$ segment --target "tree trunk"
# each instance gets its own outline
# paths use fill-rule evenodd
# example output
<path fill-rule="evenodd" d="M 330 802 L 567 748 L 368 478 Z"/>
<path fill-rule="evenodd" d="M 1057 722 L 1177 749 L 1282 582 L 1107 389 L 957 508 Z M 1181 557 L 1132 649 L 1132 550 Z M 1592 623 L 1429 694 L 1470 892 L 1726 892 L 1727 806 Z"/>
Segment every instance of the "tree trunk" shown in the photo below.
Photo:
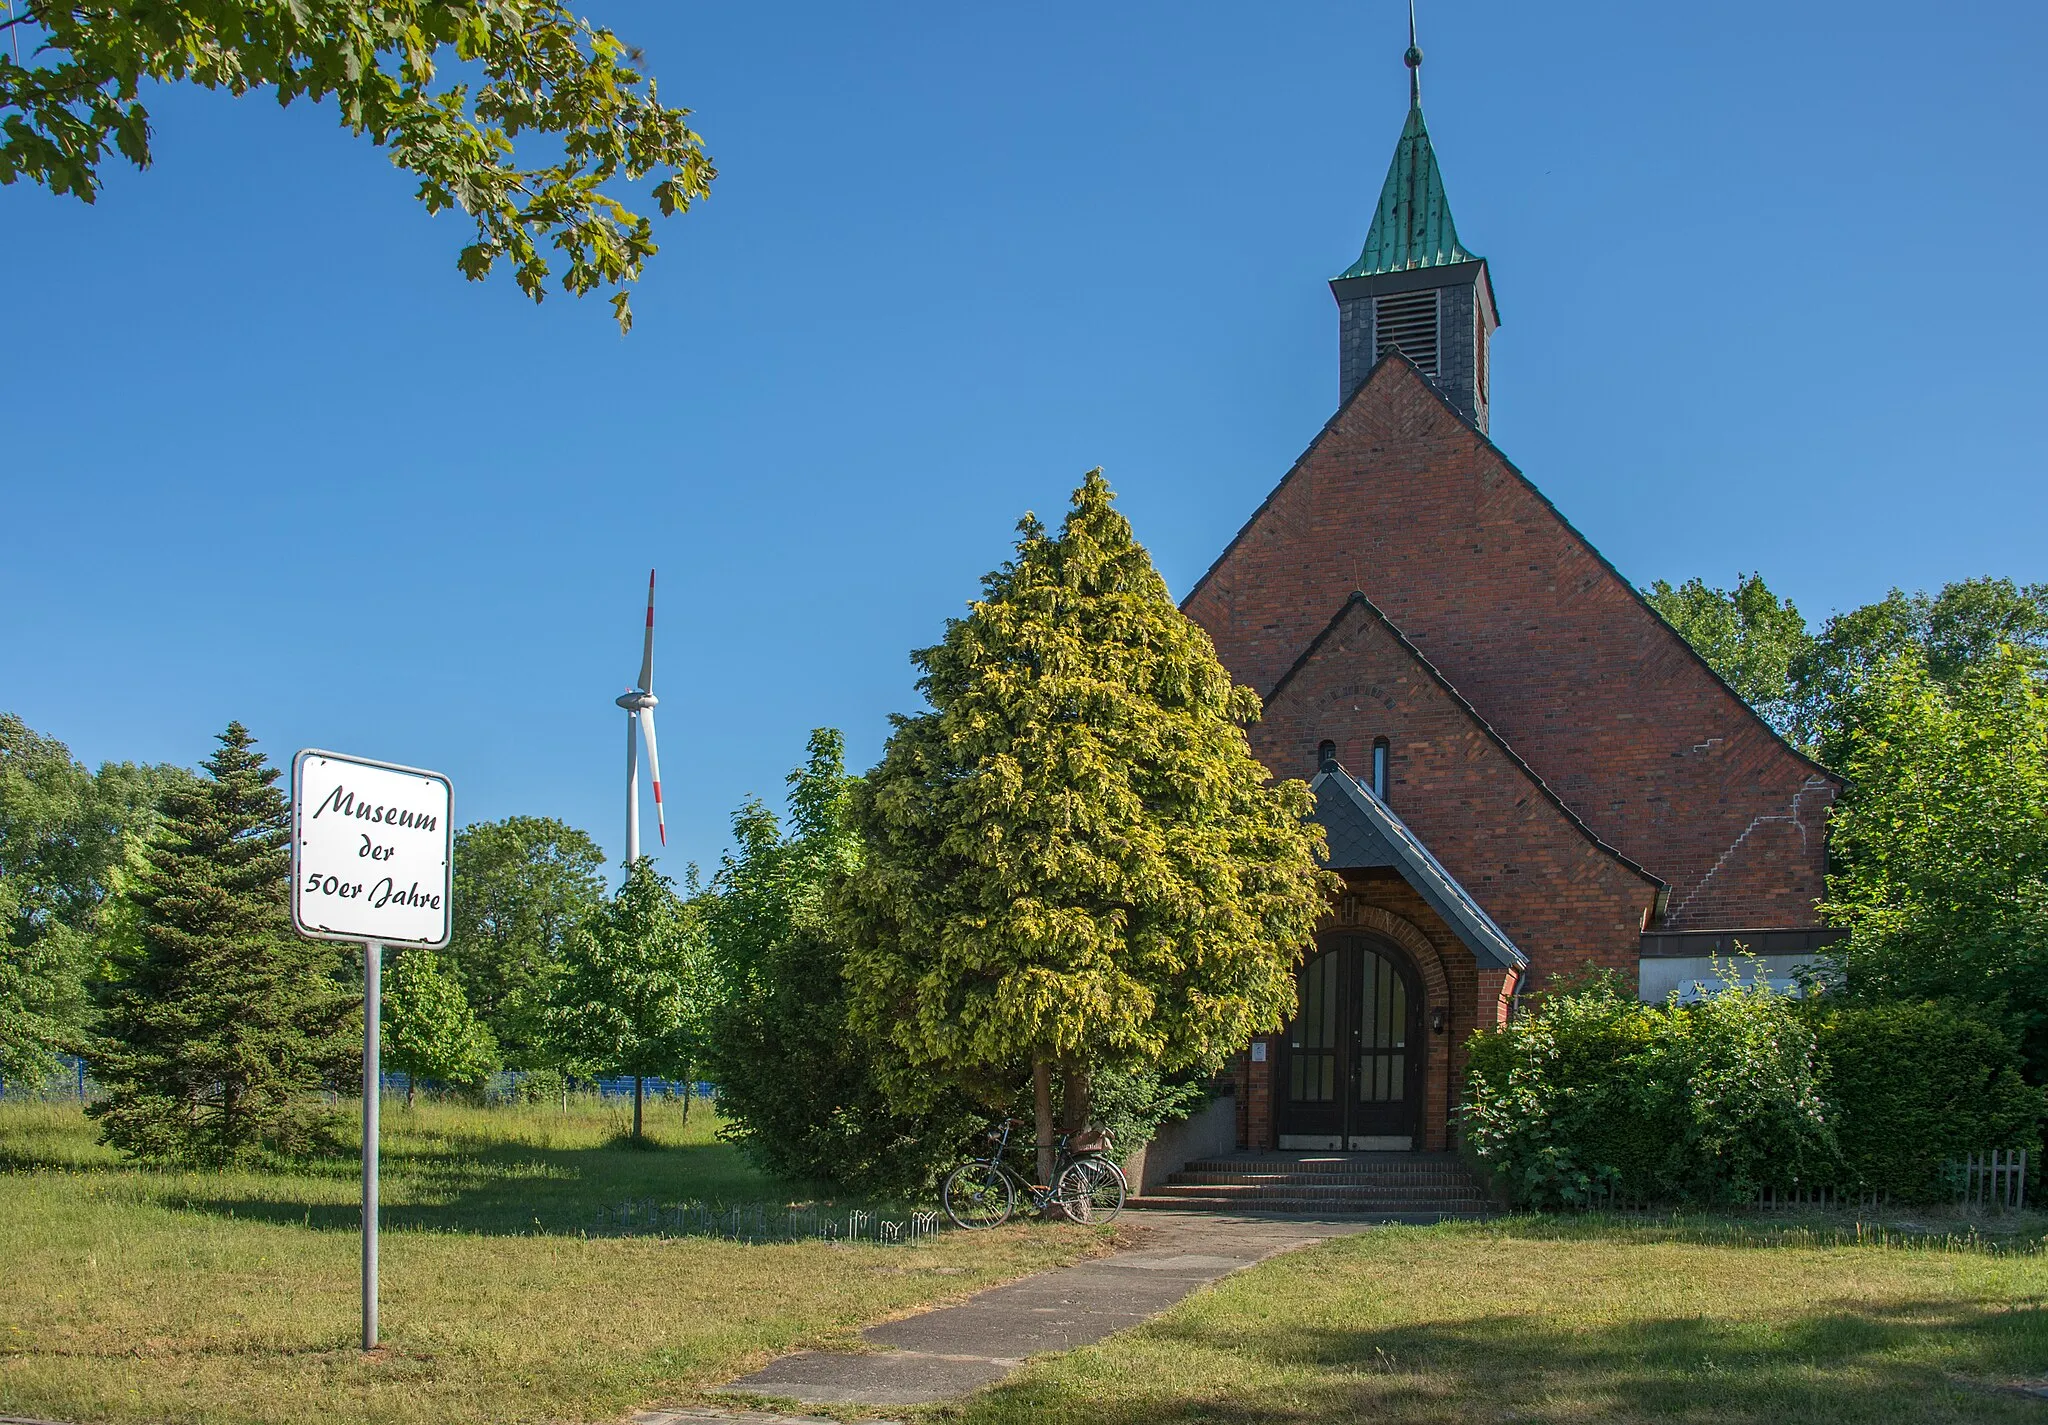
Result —
<path fill-rule="evenodd" d="M 1033 1081 L 1036 1128 L 1036 1163 L 1037 1181 L 1040 1186 L 1050 1186 L 1055 1164 L 1055 1125 L 1052 1104 L 1052 1065 L 1043 1055 L 1035 1055 L 1033 1062 Z"/>
<path fill-rule="evenodd" d="M 686 1069 L 682 1089 L 682 1119 L 684 1128 L 687 1129 L 692 1097 L 694 1096 L 694 1084 Z"/>
<path fill-rule="evenodd" d="M 644 1076 L 636 1075 L 634 1079 L 632 1140 L 637 1144 L 642 1140 L 644 1083 Z"/>
<path fill-rule="evenodd" d="M 406 1094 L 405 1105 L 408 1111 L 414 1110 L 415 1104 L 415 1075 L 408 1072 L 406 1078 Z"/>
<path fill-rule="evenodd" d="M 1069 1064 L 1062 1069 L 1062 1129 L 1069 1134 L 1078 1133 L 1088 1128 L 1092 1109 L 1092 1084 L 1090 1072 L 1086 1068 Z"/>

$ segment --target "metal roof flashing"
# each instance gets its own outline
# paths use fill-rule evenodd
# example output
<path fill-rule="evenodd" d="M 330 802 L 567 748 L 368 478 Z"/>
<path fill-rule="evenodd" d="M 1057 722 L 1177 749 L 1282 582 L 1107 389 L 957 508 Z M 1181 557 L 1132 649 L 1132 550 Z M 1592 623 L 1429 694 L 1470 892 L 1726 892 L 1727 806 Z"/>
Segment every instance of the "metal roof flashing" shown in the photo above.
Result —
<path fill-rule="evenodd" d="M 1527 957 L 1395 813 L 1341 767 L 1326 767 L 1309 783 L 1316 798 L 1315 820 L 1324 827 L 1330 851 L 1325 864 L 1332 869 L 1392 868 L 1431 905 L 1481 964 L 1501 969 L 1520 969 L 1528 964 Z"/>

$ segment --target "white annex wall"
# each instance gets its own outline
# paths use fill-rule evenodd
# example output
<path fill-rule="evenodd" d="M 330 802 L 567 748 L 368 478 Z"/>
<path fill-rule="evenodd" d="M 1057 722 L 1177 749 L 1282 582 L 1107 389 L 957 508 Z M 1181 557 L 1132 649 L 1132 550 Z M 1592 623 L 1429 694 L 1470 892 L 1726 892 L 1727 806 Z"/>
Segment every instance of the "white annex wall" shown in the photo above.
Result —
<path fill-rule="evenodd" d="M 1810 952 L 1796 954 L 1758 955 L 1735 958 L 1705 956 L 1697 957 L 1642 957 L 1639 961 L 1639 998 L 1646 1003 L 1663 1003 L 1674 991 L 1685 1004 L 1732 984 L 1765 984 L 1784 993 L 1799 993 L 1796 971 L 1813 963 L 1814 955 Z"/>

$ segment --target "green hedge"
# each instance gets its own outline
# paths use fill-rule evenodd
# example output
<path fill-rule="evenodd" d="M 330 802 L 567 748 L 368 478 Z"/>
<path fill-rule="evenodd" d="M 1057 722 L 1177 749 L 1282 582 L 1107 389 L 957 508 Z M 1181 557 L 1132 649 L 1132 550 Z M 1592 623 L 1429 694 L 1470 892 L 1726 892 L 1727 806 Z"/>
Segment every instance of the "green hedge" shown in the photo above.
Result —
<path fill-rule="evenodd" d="M 1535 1009 L 1501 1031 L 1477 1033 L 1470 1043 L 1465 1142 L 1515 1204 L 1535 1208 L 1660 1202 L 1707 1206 L 1744 1204 L 1762 1190 L 1838 1189 L 1885 1192 L 1900 1201 L 1934 1201 L 1949 1195 L 1945 1163 L 1963 1153 L 1993 1148 L 2038 1148 L 2043 1095 L 2020 1080 L 2017 1049 L 1995 1030 L 1954 1009 L 1932 1004 L 1842 1007 L 1797 1001 L 1761 988 L 1732 988 L 1693 1006 L 1639 1004 L 1615 976 L 1542 996 Z"/>
<path fill-rule="evenodd" d="M 1824 1091 L 1833 1104 L 1845 1185 L 1885 1193 L 1900 1201 L 1938 1201 L 1954 1190 L 1943 1169 L 1951 1160 L 1988 1149 L 2025 1148 L 2039 1161 L 2043 1093 L 2023 1081 L 2020 1049 L 2000 1031 L 1950 1006 L 1934 1003 L 1899 1003 L 1835 1008 L 1821 1003 L 1810 1014 L 1822 1055 Z"/>

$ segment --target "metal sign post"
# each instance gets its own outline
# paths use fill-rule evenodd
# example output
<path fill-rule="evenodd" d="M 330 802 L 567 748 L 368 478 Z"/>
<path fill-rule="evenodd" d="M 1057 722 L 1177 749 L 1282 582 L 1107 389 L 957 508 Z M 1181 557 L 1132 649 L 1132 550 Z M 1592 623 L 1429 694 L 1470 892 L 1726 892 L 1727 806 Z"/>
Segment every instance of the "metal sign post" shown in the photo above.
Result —
<path fill-rule="evenodd" d="M 365 1351 L 378 1346 L 378 1217 L 381 1074 L 381 975 L 384 944 L 439 948 L 449 943 L 452 878 L 452 789 L 446 777 L 414 768 L 310 749 L 299 752 L 293 762 L 292 910 L 294 927 L 306 937 L 362 943 L 364 951 L 364 1010 L 362 1244 L 362 1338 Z"/>
<path fill-rule="evenodd" d="M 381 977 L 382 945 L 375 941 L 365 941 L 365 1026 L 362 1175 L 362 1339 L 365 1352 L 378 1345 L 378 1255 L 381 1070 Z"/>

